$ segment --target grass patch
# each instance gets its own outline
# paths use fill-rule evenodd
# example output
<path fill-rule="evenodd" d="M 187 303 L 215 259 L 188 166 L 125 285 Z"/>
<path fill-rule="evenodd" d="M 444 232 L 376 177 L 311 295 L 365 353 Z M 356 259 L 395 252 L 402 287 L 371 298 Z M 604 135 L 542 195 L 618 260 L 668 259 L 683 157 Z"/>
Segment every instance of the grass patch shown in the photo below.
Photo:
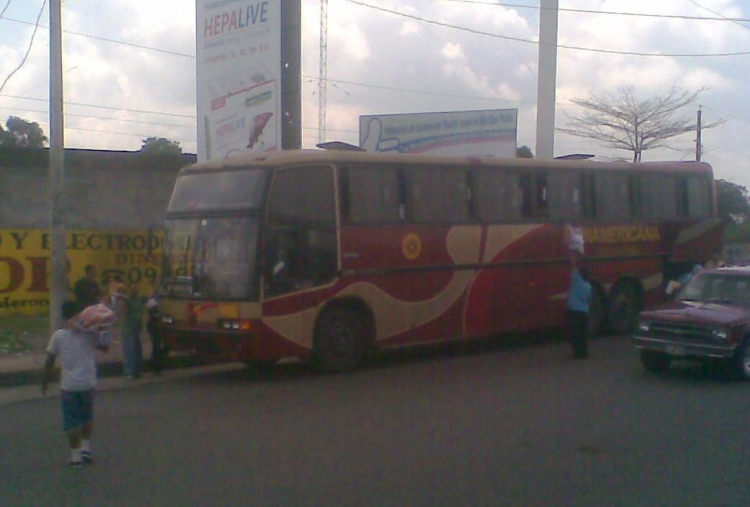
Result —
<path fill-rule="evenodd" d="M 22 352 L 32 349 L 39 344 L 36 343 L 41 338 L 47 339 L 49 332 L 49 315 L 45 313 L 36 315 L 20 315 L 4 316 L 0 317 L 0 354 L 4 354 Z"/>

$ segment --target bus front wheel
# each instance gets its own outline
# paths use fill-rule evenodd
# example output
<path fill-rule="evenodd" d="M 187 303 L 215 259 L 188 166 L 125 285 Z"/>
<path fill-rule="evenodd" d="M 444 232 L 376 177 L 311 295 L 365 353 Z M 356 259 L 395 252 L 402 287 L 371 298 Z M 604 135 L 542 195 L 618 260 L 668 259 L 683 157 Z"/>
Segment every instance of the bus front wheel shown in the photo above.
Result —
<path fill-rule="evenodd" d="M 316 329 L 313 347 L 313 364 L 317 369 L 328 372 L 341 372 L 355 368 L 364 360 L 366 349 L 366 328 L 365 324 L 358 314 L 354 311 L 342 306 L 334 306 L 325 312 L 321 317 Z"/>

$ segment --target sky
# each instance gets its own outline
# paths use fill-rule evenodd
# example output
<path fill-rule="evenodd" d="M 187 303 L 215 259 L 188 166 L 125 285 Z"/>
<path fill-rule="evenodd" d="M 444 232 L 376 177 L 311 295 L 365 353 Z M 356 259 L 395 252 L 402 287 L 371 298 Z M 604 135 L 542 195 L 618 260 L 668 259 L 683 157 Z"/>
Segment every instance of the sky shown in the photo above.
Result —
<path fill-rule="evenodd" d="M 500 109 L 518 109 L 518 143 L 535 149 L 539 0 L 328 0 L 326 139 L 358 144 L 360 115 Z M 583 111 L 571 101 L 616 92 L 622 86 L 632 86 L 642 99 L 666 93 L 673 84 L 688 90 L 704 89 L 697 101 L 677 114 L 692 119 L 701 105 L 704 125 L 723 120 L 722 125 L 702 131 L 703 160 L 713 165 L 716 177 L 750 187 L 750 0 L 559 0 L 556 126 L 561 128 Z M 138 150 L 146 137 L 164 137 L 179 142 L 185 152 L 196 152 L 195 1 L 184 0 L 63 0 L 63 49 L 66 147 L 111 150 Z M 38 123 L 49 134 L 49 12 L 46 0 L 0 0 L 0 122 L 14 115 Z M 302 1 L 302 124 L 303 147 L 312 148 L 318 141 L 320 4 L 315 0 Z M 576 153 L 591 153 L 601 160 L 632 157 L 631 153 L 558 132 L 555 136 L 554 156 Z M 670 140 L 670 149 L 646 150 L 642 160 L 695 160 L 696 135 L 689 133 Z"/>

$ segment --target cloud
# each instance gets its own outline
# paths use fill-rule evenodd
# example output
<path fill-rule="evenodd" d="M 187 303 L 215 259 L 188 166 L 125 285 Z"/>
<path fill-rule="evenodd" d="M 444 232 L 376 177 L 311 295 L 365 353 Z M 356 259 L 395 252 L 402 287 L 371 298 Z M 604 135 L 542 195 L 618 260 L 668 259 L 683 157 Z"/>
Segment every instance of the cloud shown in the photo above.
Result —
<path fill-rule="evenodd" d="M 538 2 L 520 2 L 532 8 L 432 0 L 360 0 L 365 3 L 407 14 L 410 18 L 340 0 L 328 4 L 327 137 L 358 143 L 358 116 L 366 114 L 514 108 L 519 109 L 518 142 L 534 148 L 535 137 L 538 46 L 534 43 L 510 40 L 505 37 L 534 41 L 538 36 Z M 157 136 L 179 140 L 187 150 L 195 150 L 195 59 L 165 52 L 195 54 L 195 4 L 177 0 L 82 0 L 64 3 L 66 88 L 66 140 L 71 146 L 138 150 L 144 137 Z M 717 176 L 732 175 L 750 187 L 750 150 L 746 147 L 750 129 L 750 106 L 745 98 L 749 78 L 746 57 L 654 57 L 604 53 L 560 48 L 557 71 L 557 126 L 564 126 L 567 114 L 577 112 L 569 100 L 631 84 L 647 93 L 659 93 L 675 82 L 689 89 L 708 88 L 700 99 L 706 119 L 729 117 L 725 125 L 703 135 L 707 160 L 714 161 Z M 561 45 L 645 53 L 718 53 L 750 50 L 750 29 L 732 22 L 571 12 L 562 10 L 559 15 L 559 41 Z M 13 114 L 47 125 L 46 102 L 10 98 L 7 94 L 46 100 L 48 76 L 47 30 L 40 30 L 31 58 L 0 97 L 0 121 Z M 728 17 L 749 17 L 747 3 L 736 0 L 700 0 L 699 5 L 681 0 L 568 0 L 560 2 L 561 9 L 718 17 L 707 9 Z M 306 147 L 317 143 L 320 20 L 318 1 L 303 2 L 303 134 Z M 30 25 L 0 20 L 0 78 L 20 59 L 31 31 Z M 625 155 L 593 143 L 558 135 L 555 153 L 587 152 L 606 157 Z M 694 136 L 687 135 L 674 142 L 679 151 L 659 151 L 645 154 L 646 159 L 694 156 Z M 42 1 L 13 2 L 8 16 L 32 22 Z M 438 23 L 489 33 L 495 37 L 443 26 Z M 70 32 L 96 36 L 123 42 L 110 42 Z M 684 113 L 694 115 L 697 104 Z M 157 48 L 161 53 L 133 45 Z"/>

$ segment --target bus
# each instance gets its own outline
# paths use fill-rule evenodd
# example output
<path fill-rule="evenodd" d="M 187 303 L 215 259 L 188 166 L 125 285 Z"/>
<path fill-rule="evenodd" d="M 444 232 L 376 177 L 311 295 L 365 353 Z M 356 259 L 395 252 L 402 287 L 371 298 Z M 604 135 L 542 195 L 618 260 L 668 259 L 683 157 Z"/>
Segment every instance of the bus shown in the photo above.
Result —
<path fill-rule="evenodd" d="M 717 217 L 712 167 L 701 162 L 621 163 L 569 160 L 502 159 L 315 150 L 292 150 L 247 155 L 195 164 L 179 171 L 165 217 L 164 264 L 160 298 L 161 330 L 172 350 L 195 352 L 206 360 L 237 360 L 261 366 L 286 358 L 300 358 L 328 371 L 351 370 L 377 350 L 562 327 L 571 270 L 566 236 L 573 230 L 585 237 L 585 256 L 594 288 L 590 319 L 592 332 L 628 333 L 633 329 L 640 309 L 663 300 L 665 282 L 712 257 L 721 245 L 721 225 Z"/>

